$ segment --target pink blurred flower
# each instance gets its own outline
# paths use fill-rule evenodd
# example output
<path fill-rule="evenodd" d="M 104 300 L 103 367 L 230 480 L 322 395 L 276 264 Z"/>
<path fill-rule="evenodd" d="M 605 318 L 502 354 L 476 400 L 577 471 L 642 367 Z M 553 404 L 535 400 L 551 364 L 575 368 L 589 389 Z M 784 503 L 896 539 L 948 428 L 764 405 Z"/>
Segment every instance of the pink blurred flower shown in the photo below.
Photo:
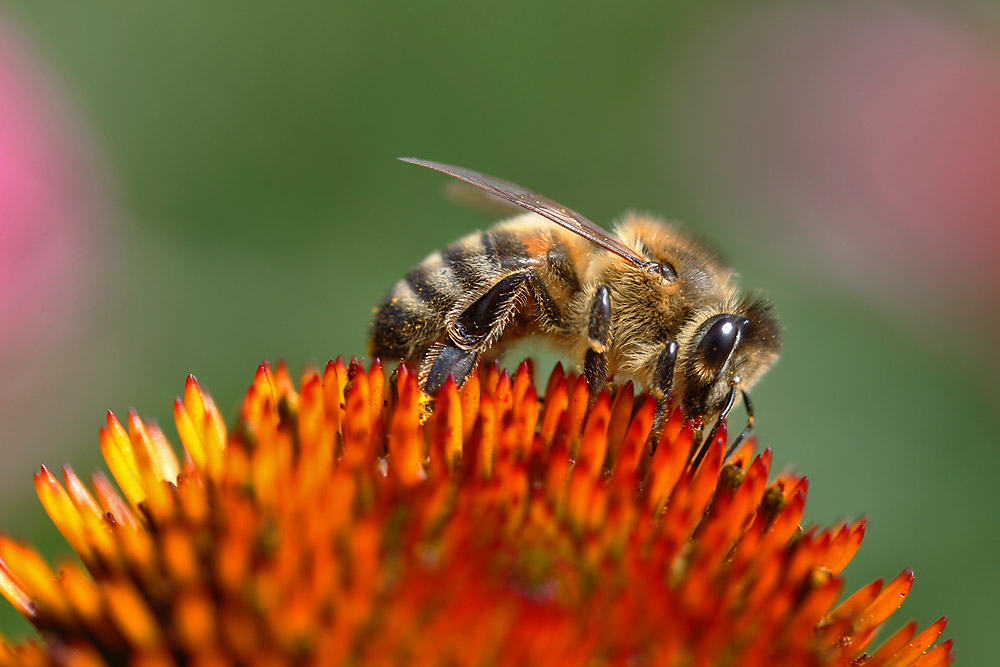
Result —
<path fill-rule="evenodd" d="M 82 143 L 65 107 L 32 57 L 16 37 L 9 24 L 0 15 L 0 286 L 0 349 L 5 357 L 12 349 L 37 345 L 60 335 L 80 306 L 79 299 L 88 287 L 93 272 L 92 245 L 96 211 L 94 171 L 84 155 Z"/>
<path fill-rule="evenodd" d="M 57 436 L 59 420 L 43 419 L 39 411 L 56 400 L 87 366 L 90 356 L 80 354 L 82 341 L 86 341 L 102 273 L 100 250 L 105 249 L 108 206 L 100 165 L 72 111 L 10 19 L 0 11 L 0 369 L 0 422 L 4 427 L 4 453 L 10 457 L 0 474 L 0 490 L 6 473 L 16 473 L 20 454 Z"/>

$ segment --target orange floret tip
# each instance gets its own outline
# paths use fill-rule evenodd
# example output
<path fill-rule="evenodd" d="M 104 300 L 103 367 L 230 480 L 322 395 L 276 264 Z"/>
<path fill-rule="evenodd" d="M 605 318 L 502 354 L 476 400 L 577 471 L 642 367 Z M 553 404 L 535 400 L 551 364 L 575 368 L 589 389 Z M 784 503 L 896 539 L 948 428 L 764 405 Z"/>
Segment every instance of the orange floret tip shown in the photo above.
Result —
<path fill-rule="evenodd" d="M 682 405 L 668 404 L 655 434 L 656 402 L 629 383 L 604 386 L 593 401 L 585 377 L 559 366 L 538 386 L 528 361 L 511 372 L 492 362 L 473 373 L 461 387 L 450 377 L 435 398 L 424 395 L 413 368 L 340 359 L 302 371 L 297 385 L 284 363 L 259 365 L 231 427 L 193 375 L 172 407 L 184 461 L 158 426 L 130 410 L 124 424 L 109 412 L 98 441 L 117 487 L 98 473 L 87 484 L 66 467 L 60 480 L 43 466 L 33 480 L 45 510 L 83 563 L 63 565 L 58 574 L 32 549 L 0 535 L 0 592 L 41 634 L 16 644 L 0 639 L 0 664 L 210 664 L 603 664 L 934 667 L 953 663 L 952 640 L 939 643 L 946 618 L 921 631 L 912 622 L 874 646 L 875 632 L 903 602 L 913 583 L 912 571 L 864 587 L 839 602 L 846 583 L 839 575 L 858 550 L 867 528 L 864 518 L 825 529 L 802 525 L 809 481 L 790 471 L 769 480 L 773 454 L 750 438 L 728 457 L 725 426 L 699 451 L 703 419 L 687 420 Z"/>

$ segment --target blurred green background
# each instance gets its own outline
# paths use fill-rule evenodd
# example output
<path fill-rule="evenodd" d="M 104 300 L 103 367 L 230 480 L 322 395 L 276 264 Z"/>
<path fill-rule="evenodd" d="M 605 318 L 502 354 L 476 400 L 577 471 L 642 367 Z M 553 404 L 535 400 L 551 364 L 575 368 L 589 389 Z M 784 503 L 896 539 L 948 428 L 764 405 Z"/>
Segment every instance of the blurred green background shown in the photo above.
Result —
<path fill-rule="evenodd" d="M 963 664 L 991 664 L 996 603 L 998 372 L 1000 172 L 1000 15 L 991 4 L 747 3 L 582 2 L 265 4 L 261 3 L 64 3 L 0 4 L 7 69 L 0 107 L 23 103 L 47 162 L 18 161 L 18 123 L 0 129 L 11 183 L 39 186 L 22 210 L 3 201 L 2 333 L 0 519 L 6 533 L 41 544 L 49 555 L 68 551 L 32 494 L 31 475 L 40 463 L 85 471 L 101 465 L 96 435 L 107 410 L 137 409 L 172 432 L 171 401 L 193 372 L 230 415 L 261 359 L 286 359 L 292 368 L 340 355 L 362 354 L 370 307 L 421 257 L 491 220 L 443 198 L 445 178 L 394 160 L 408 154 L 467 166 L 529 186 L 606 224 L 631 207 L 681 220 L 727 254 L 746 284 L 771 295 L 787 331 L 784 357 L 753 393 L 761 440 L 774 449 L 776 467 L 793 466 L 811 477 L 806 520 L 823 524 L 867 514 L 869 534 L 846 574 L 848 592 L 912 566 L 917 584 L 890 626 L 915 618 L 923 628 L 945 613 Z M 16 637 L 29 631 L 7 605 L 0 605 L 0 630 Z M 41 201 L 45 225 L 32 223 Z"/>

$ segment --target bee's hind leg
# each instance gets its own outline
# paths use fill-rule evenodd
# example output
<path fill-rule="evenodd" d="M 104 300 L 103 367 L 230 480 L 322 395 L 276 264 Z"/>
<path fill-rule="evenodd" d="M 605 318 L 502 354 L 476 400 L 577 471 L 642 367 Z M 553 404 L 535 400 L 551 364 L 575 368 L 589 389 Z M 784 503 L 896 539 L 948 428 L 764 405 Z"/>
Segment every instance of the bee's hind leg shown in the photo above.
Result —
<path fill-rule="evenodd" d="M 667 404 L 671 394 L 675 367 L 678 350 L 678 344 L 674 341 L 667 341 L 658 355 L 653 381 L 650 391 L 656 401 L 656 407 L 653 425 L 650 433 L 651 451 L 654 451 L 666 417 Z"/>
<path fill-rule="evenodd" d="M 522 302 L 527 289 L 530 271 L 518 271 L 503 277 L 488 290 L 458 313 L 448 327 L 447 338 L 442 345 L 433 347 L 426 357 L 424 367 L 426 371 L 421 373 L 424 392 L 431 397 L 435 396 L 449 376 L 453 377 L 459 388 L 463 386 L 478 361 L 480 354 L 499 338 Z"/>
<path fill-rule="evenodd" d="M 478 361 L 478 355 L 475 351 L 465 350 L 450 342 L 441 347 L 428 371 L 424 384 L 424 392 L 429 396 L 435 396 L 444 384 L 449 376 L 453 377 L 458 387 L 462 387 Z"/>
<path fill-rule="evenodd" d="M 584 366 L 585 374 L 589 388 L 589 404 L 591 408 L 606 383 L 608 370 L 608 362 L 607 353 L 610 346 L 610 328 L 611 314 L 610 293 L 608 287 L 604 285 L 598 285 L 591 303 L 588 331 L 589 348 L 586 353 Z"/>

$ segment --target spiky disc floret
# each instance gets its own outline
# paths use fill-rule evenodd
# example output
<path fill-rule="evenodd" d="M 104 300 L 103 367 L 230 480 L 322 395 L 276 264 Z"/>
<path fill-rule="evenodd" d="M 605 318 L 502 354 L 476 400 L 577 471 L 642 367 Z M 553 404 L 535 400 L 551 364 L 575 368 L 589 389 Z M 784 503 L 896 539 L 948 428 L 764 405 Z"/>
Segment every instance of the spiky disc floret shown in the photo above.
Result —
<path fill-rule="evenodd" d="M 800 528 L 807 479 L 785 473 L 769 484 L 770 450 L 755 456 L 750 441 L 723 465 L 724 430 L 696 471 L 686 466 L 693 434 L 679 406 L 666 423 L 654 454 L 646 447 L 655 405 L 627 384 L 603 393 L 588 413 L 586 382 L 557 368 L 540 398 L 526 363 L 511 377 L 492 365 L 460 390 L 449 380 L 425 422 L 416 376 L 403 365 L 387 380 L 378 361 L 369 369 L 337 360 L 322 372 L 305 371 L 297 391 L 285 367 L 260 366 L 230 432 L 208 394 L 191 377 L 173 412 L 186 457 L 180 463 L 160 429 L 130 413 L 125 426 L 110 413 L 100 443 L 121 495 L 99 474 L 87 486 L 67 468 L 60 481 L 44 467 L 35 479 L 45 509 L 82 560 L 53 572 L 32 549 L 0 537 L 0 592 L 41 631 L 41 639 L 13 645 L 0 641 L 0 664 L 63 664 L 290 663 L 594 664 L 633 661 L 670 665 L 946 665 L 952 661 L 950 640 L 930 649 L 944 628 L 944 618 L 917 635 L 915 624 L 906 626 L 869 654 L 876 628 L 902 603 L 914 579 L 907 570 L 886 585 L 876 581 L 841 602 L 841 571 L 856 551 L 866 528 L 863 520 L 823 530 Z"/>

